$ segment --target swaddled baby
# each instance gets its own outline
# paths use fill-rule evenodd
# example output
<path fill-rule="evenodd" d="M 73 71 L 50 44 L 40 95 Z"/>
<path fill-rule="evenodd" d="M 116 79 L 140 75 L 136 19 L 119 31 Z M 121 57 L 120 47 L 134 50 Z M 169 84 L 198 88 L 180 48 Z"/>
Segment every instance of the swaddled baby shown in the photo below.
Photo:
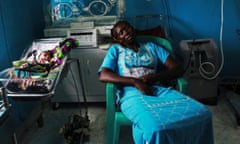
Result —
<path fill-rule="evenodd" d="M 48 76 L 48 73 L 52 70 L 56 68 L 60 65 L 62 64 L 64 56 L 70 51 L 70 49 L 78 46 L 78 42 L 74 39 L 70 38 L 65 38 L 55 47 L 51 50 L 43 51 L 42 52 L 38 54 L 37 51 L 35 51 L 31 52 L 25 60 L 18 60 L 13 62 L 13 68 L 10 72 L 10 78 L 16 79 L 14 81 L 14 82 L 17 80 L 19 84 L 22 89 L 26 89 L 26 87 L 36 85 L 40 82 L 33 79 L 42 78 Z"/>

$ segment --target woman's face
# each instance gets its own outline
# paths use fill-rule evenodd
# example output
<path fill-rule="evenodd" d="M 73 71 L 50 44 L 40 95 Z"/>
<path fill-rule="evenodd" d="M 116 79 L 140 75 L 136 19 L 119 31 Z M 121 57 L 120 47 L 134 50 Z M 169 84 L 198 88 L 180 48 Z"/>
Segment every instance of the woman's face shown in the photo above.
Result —
<path fill-rule="evenodd" d="M 133 27 L 129 24 L 125 22 L 121 22 L 117 24 L 114 30 L 114 37 L 119 43 L 128 44 L 133 42 L 135 38 L 135 31 Z"/>

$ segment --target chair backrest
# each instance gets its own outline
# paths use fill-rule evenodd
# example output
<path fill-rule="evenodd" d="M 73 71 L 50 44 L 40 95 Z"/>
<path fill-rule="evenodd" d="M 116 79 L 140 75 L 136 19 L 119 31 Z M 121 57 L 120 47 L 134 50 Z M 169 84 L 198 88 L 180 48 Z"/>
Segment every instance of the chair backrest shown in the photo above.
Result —
<path fill-rule="evenodd" d="M 140 35 L 142 36 L 137 36 L 137 41 L 142 42 L 151 42 L 155 43 L 160 46 L 161 46 L 171 53 L 171 54 L 174 58 L 175 56 L 172 46 L 168 40 L 160 37 L 145 35 Z"/>

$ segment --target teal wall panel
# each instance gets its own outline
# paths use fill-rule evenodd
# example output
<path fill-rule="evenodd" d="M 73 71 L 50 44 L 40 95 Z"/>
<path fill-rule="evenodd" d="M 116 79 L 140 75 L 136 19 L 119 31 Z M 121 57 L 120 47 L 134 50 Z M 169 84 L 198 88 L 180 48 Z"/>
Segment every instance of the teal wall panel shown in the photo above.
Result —
<path fill-rule="evenodd" d="M 165 15 L 165 26 L 168 31 L 169 37 L 175 49 L 179 49 L 179 44 L 181 40 L 194 39 L 209 38 L 213 38 L 216 42 L 217 45 L 220 49 L 220 38 L 221 16 L 221 0 L 167 0 L 163 0 L 159 1 L 155 0 L 140 0 L 142 1 L 135 0 L 129 1 L 125 0 L 126 10 L 124 14 L 126 18 L 131 17 L 137 15 L 160 14 L 160 13 Z M 236 77 L 240 75 L 240 64 L 238 58 L 240 55 L 240 36 L 237 35 L 236 29 L 240 29 L 240 0 L 224 0 L 224 10 L 223 14 L 224 19 L 223 28 L 223 35 L 222 39 L 224 55 L 224 66 L 220 76 L 227 77 Z M 145 28 L 150 28 L 154 26 L 153 22 L 145 26 Z M 137 24 L 145 23 L 145 21 L 138 20 Z"/>
<path fill-rule="evenodd" d="M 13 0 L 0 0 L 0 51 L 1 49 L 0 56 L 0 70 L 10 67 L 13 60 L 19 59 L 24 49 L 29 47 L 33 39 L 39 38 L 43 36 L 43 29 L 45 24 L 44 22 L 43 5 L 43 1 L 39 0 L 23 0 L 19 1 Z M 13 129 L 19 127 L 22 123 L 28 116 L 33 107 L 39 103 L 35 101 L 18 101 L 14 99 L 9 99 L 12 106 L 12 114 L 11 116 L 13 120 L 12 125 Z M 5 129 L 0 129 L 0 133 L 4 132 Z"/>
<path fill-rule="evenodd" d="M 0 58 L 4 60 L 5 65 L 0 67 L 2 69 L 11 66 L 11 62 L 14 60 L 18 59 L 21 55 L 24 49 L 28 47 L 32 41 L 33 39 L 41 37 L 43 33 L 44 23 L 43 6 L 42 1 L 36 0 L 30 0 L 32 1 L 24 0 L 20 1 L 10 0 L 1 0 L 1 11 L 1 19 L 2 19 L 0 27 L 0 31 L 2 31 L 3 32 L 1 40 L 5 42 L 1 49 L 3 49 L 8 53 L 2 57 Z"/>
<path fill-rule="evenodd" d="M 4 69 L 2 68 L 7 67 L 7 62 L 9 61 L 8 52 L 7 45 L 5 37 L 5 29 L 3 21 L 2 5 L 2 1 L 0 1 L 0 32 L 1 30 L 0 35 L 0 49 L 1 51 L 0 56 L 0 60 L 1 64 L 0 65 L 0 69 Z"/>
<path fill-rule="evenodd" d="M 220 42 L 221 10 L 221 0 L 165 0 L 133 0 L 129 1 L 125 0 L 126 11 L 125 11 L 124 16 L 128 19 L 132 20 L 131 18 L 137 15 L 165 14 L 165 25 L 167 28 L 172 43 L 176 49 L 179 47 L 179 41 L 187 39 L 210 38 L 214 38 L 219 48 L 220 46 Z M 37 0 L 28 1 L 28 0 L 17 1 L 13 0 L 0 0 L 0 7 L 0 32 L 1 30 L 0 39 L 0 46 L 2 51 L 0 59 L 2 63 L 0 66 L 0 70 L 11 65 L 11 61 L 19 58 L 24 48 L 28 47 L 33 39 L 43 36 L 44 21 L 43 2 L 48 3 L 48 0 L 41 1 Z M 224 0 L 224 17 L 223 40 L 223 47 L 225 59 L 225 64 L 221 76 L 237 76 L 240 72 L 240 65 L 238 62 L 238 57 L 240 53 L 240 39 L 235 30 L 240 28 L 240 0 Z M 140 20 L 135 23 L 141 29 L 154 27 L 160 23 L 156 20 L 146 22 L 146 20 Z M 236 65 L 233 69 L 232 65 Z"/>

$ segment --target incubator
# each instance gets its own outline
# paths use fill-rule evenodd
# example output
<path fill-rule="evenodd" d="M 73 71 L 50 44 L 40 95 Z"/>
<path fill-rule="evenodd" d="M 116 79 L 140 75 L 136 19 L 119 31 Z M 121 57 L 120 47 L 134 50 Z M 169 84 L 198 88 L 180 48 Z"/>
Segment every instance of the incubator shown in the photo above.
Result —
<path fill-rule="evenodd" d="M 52 20 L 53 22 L 61 20 L 73 19 L 81 16 L 85 17 L 92 16 L 112 16 L 117 14 L 118 12 L 118 5 L 117 0 L 72 0 L 51 0 L 51 12 Z"/>

